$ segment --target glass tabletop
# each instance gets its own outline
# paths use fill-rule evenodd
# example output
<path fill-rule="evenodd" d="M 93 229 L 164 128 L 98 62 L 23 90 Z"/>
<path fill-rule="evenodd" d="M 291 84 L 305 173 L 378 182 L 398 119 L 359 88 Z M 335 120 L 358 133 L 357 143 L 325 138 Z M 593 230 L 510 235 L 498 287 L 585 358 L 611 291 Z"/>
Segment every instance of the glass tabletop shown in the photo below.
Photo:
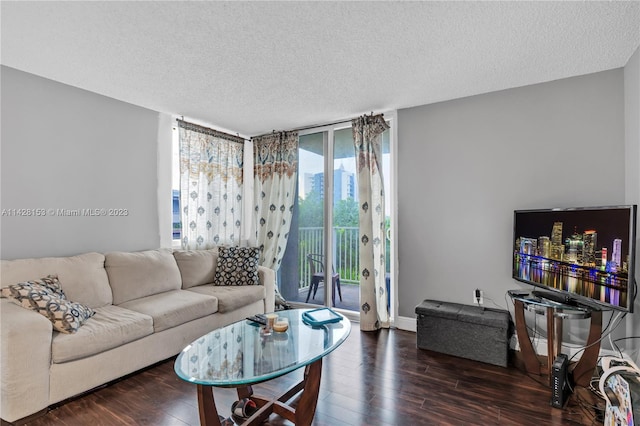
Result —
<path fill-rule="evenodd" d="M 583 319 L 591 317 L 591 312 L 589 308 L 585 306 L 573 306 L 567 305 L 547 299 L 536 297 L 529 293 L 527 294 L 509 290 L 508 293 L 513 300 L 518 300 L 524 303 L 528 311 L 538 314 L 547 314 L 546 308 L 552 308 L 554 311 L 554 315 L 558 317 L 572 319 Z"/>
<path fill-rule="evenodd" d="M 221 387 L 234 387 L 259 383 L 285 374 L 314 362 L 336 349 L 348 336 L 351 329 L 351 322 L 345 316 L 338 322 L 315 327 L 305 324 L 302 320 L 302 315 L 307 309 L 277 311 L 278 316 L 289 319 L 289 328 L 283 332 L 273 332 L 267 336 L 262 333 L 260 325 L 247 320 L 243 320 L 213 331 L 201 337 L 189 345 L 180 353 L 175 362 L 174 369 L 179 378 L 192 383 Z"/>

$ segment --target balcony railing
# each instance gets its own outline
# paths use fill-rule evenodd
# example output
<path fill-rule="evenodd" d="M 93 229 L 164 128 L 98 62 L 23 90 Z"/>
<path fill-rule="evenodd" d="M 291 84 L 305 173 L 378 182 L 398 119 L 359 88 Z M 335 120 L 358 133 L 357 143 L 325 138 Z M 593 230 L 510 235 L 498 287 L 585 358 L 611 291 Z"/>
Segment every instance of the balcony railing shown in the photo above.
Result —
<path fill-rule="evenodd" d="M 283 263 L 280 272 L 284 271 L 280 287 L 281 292 L 286 299 L 291 301 L 324 305 L 323 297 L 318 298 L 315 294 L 311 299 L 308 292 L 311 279 L 310 268 L 307 258 L 307 254 L 324 254 L 324 232 L 322 227 L 298 227 L 297 252 L 290 254 L 289 261 Z M 333 262 L 327 262 L 329 267 L 333 265 L 335 272 L 339 273 L 341 286 L 341 300 L 336 297 L 335 306 L 344 309 L 356 311 L 360 310 L 359 301 L 360 292 L 359 285 L 360 280 L 359 253 L 359 227 L 332 227 Z M 390 260 L 388 255 L 386 259 L 385 277 L 387 293 L 387 304 L 390 305 L 390 268 Z M 387 254 L 390 250 L 390 241 L 387 237 L 385 242 Z"/>
<path fill-rule="evenodd" d="M 360 280 L 358 272 L 358 237 L 359 231 L 357 227 L 333 227 L 333 266 L 340 275 L 340 282 L 347 284 L 358 284 Z M 324 241 L 322 227 L 316 228 L 299 228 L 298 255 L 298 271 L 300 271 L 300 289 L 308 288 L 311 280 L 311 272 L 307 256 L 309 254 L 323 254 L 322 246 Z"/>
<path fill-rule="evenodd" d="M 335 270 L 340 276 L 341 283 L 348 284 L 359 284 L 359 247 L 358 243 L 359 229 L 356 227 L 333 227 L 333 250 L 334 258 L 332 263 Z M 304 289 L 309 286 L 310 266 L 307 260 L 307 254 L 320 254 L 324 253 L 323 227 L 307 227 L 305 228 L 299 228 L 299 252 L 298 256 L 299 288 Z"/>

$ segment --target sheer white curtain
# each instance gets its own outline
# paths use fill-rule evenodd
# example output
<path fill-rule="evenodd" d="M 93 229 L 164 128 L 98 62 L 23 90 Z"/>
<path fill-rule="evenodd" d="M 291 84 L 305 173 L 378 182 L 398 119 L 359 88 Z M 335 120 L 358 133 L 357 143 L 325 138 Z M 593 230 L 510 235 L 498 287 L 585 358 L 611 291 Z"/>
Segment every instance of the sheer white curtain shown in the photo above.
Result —
<path fill-rule="evenodd" d="M 238 137 L 183 121 L 178 119 L 180 150 L 180 202 L 182 225 L 182 248 L 187 249 L 206 249 L 223 244 L 239 245 L 241 240 L 243 192 L 243 152 L 244 140 Z"/>
<path fill-rule="evenodd" d="M 359 238 L 360 296 L 360 329 L 364 331 L 370 331 L 389 326 L 389 313 L 387 305 L 387 299 L 385 279 L 385 219 L 384 182 L 382 174 L 382 163 L 381 134 L 389 128 L 382 115 L 360 117 L 352 120 L 352 128 L 355 147 L 358 188 L 359 212 Z"/>
<path fill-rule="evenodd" d="M 257 244 L 261 249 L 260 265 L 276 270 L 279 269 L 286 247 L 295 201 L 295 192 L 298 168 L 298 132 L 279 132 L 268 135 L 252 138 L 254 154 L 254 194 L 256 237 Z"/>

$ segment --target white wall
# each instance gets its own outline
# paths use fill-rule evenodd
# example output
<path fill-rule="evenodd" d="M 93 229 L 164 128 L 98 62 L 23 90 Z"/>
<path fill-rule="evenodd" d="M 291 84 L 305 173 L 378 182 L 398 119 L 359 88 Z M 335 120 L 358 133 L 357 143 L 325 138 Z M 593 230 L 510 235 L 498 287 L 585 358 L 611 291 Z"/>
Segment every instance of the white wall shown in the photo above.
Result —
<path fill-rule="evenodd" d="M 625 105 L 625 155 L 626 191 L 625 196 L 628 204 L 640 204 L 640 48 L 638 48 L 629 60 L 627 65 L 624 69 Z M 640 253 L 636 252 L 637 266 L 640 267 Z M 640 247 L 640 233 L 638 233 L 638 247 Z M 637 306 L 640 313 L 640 302 Z M 636 277 L 640 276 L 636 273 Z"/>
<path fill-rule="evenodd" d="M 640 204 L 640 48 L 638 48 L 628 62 L 624 69 L 624 86 L 625 94 L 624 98 L 625 110 L 625 179 L 626 185 L 625 198 L 627 204 Z M 627 317 L 626 326 L 626 336 L 637 336 L 640 331 L 640 298 L 636 298 L 633 315 Z M 636 236 L 636 283 L 639 279 L 640 254 L 640 231 Z M 627 348 L 639 348 L 640 343 L 634 339 L 620 343 Z M 640 353 L 634 359 L 639 362 Z"/>
<path fill-rule="evenodd" d="M 139 250 L 159 247 L 157 147 L 159 113 L 2 66 L 1 71 L 2 111 L 1 145 L 1 208 L 4 214 L 0 218 L 0 255 L 2 259 L 49 256 L 65 256 L 90 251 Z M 51 213 L 59 209 L 105 209 L 108 215 L 93 217 L 60 216 Z M 37 209 L 47 212 L 46 216 L 13 216 L 13 209 Z M 110 209 L 126 209 L 126 216 L 109 216 Z"/>
<path fill-rule="evenodd" d="M 623 69 L 618 69 L 599 73 L 402 110 L 398 111 L 398 186 L 399 266 L 398 287 L 399 313 L 401 317 L 415 318 L 415 306 L 425 298 L 470 304 L 474 288 L 484 289 L 485 305 L 507 308 L 506 291 L 520 286 L 511 277 L 511 255 L 513 210 L 517 209 L 621 204 L 625 203 L 625 150 Z"/>
<path fill-rule="evenodd" d="M 158 141 L 157 152 L 158 184 L 157 193 L 158 197 L 157 204 L 160 242 L 160 247 L 165 248 L 172 248 L 173 244 L 173 236 L 172 232 L 173 214 L 172 196 L 173 184 L 173 133 L 172 128 L 175 123 L 174 119 L 170 114 L 160 113 L 158 123 Z"/>
<path fill-rule="evenodd" d="M 625 165 L 626 179 L 626 199 L 629 204 L 640 204 L 640 46 L 629 60 L 624 69 L 624 82 L 625 94 L 624 98 L 625 108 L 625 147 L 626 151 L 625 155 L 626 161 Z"/>

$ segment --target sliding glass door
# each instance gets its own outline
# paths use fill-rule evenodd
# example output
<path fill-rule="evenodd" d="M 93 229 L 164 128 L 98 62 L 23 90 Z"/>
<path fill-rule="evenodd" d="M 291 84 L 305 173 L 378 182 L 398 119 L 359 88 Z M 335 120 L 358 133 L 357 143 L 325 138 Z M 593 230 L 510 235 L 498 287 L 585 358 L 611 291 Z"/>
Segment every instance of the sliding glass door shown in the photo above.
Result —
<path fill-rule="evenodd" d="M 359 312 L 359 227 L 355 153 L 352 130 L 348 123 L 341 127 L 327 127 L 300 133 L 299 144 L 297 200 L 287 248 L 281 269 L 280 290 L 285 299 L 290 302 L 334 307 Z M 390 194 L 390 130 L 383 133 L 383 171 L 385 182 L 385 193 Z M 389 201 L 391 197 L 387 196 L 386 216 L 390 217 Z M 390 256 L 387 252 L 387 277 L 389 277 Z M 386 246 L 390 250 L 390 243 L 387 239 Z M 387 278 L 387 288 L 391 282 Z M 325 280 L 331 284 L 326 287 Z"/>

